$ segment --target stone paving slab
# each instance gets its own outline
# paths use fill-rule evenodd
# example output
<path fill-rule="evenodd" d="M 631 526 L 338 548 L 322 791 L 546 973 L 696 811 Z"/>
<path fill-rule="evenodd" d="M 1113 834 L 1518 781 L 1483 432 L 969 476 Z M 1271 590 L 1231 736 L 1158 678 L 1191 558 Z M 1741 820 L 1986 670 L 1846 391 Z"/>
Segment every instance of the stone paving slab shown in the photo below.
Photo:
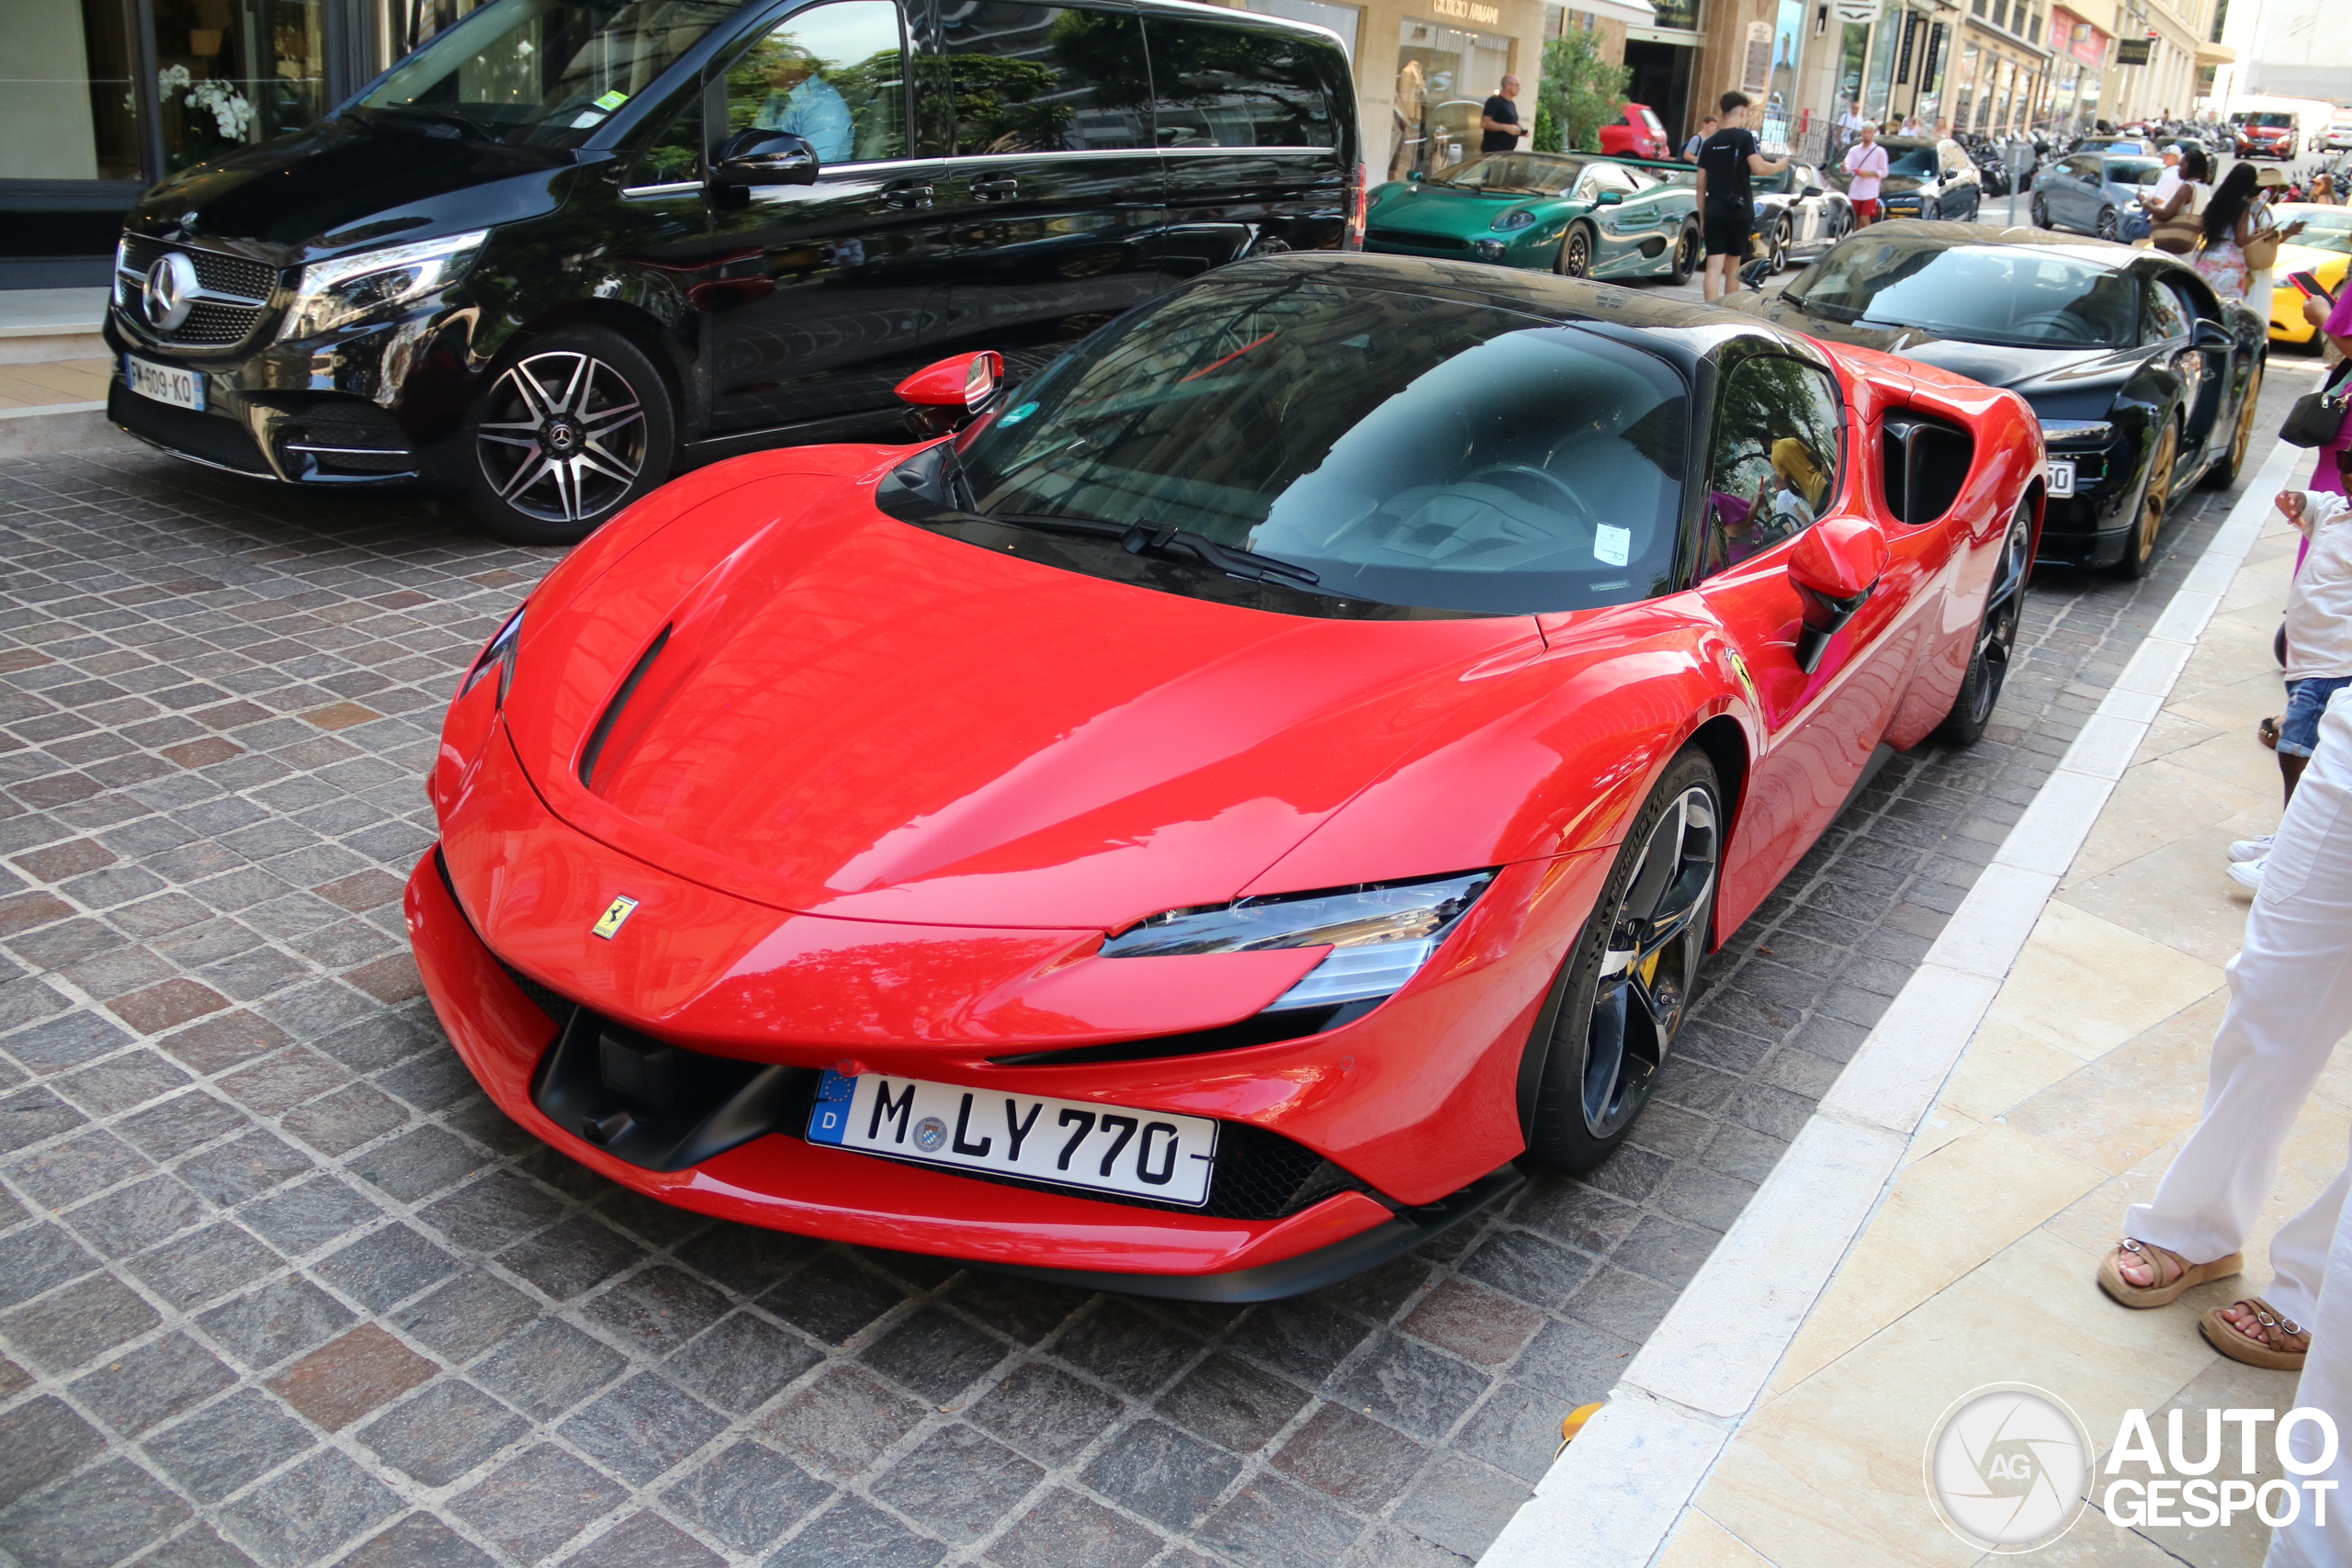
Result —
<path fill-rule="evenodd" d="M 1476 1557 L 1544 1472 L 1562 1415 L 1611 1385 L 1905 977 L 2123 660 L 2218 510 L 2183 517 L 2156 578 L 2139 585 L 2061 574 L 2039 582 L 1997 728 L 1977 750 L 1897 758 L 1724 953 L 1636 1142 L 1586 1181 L 1538 1179 L 1499 1216 L 1340 1287 L 1254 1309 L 1127 1302 L 718 1223 L 645 1201 L 533 1143 L 479 1095 L 437 1030 L 403 945 L 399 887 L 434 832 L 419 781 L 456 673 L 556 555 L 492 546 L 423 503 L 275 491 L 138 452 L 0 463 L 0 1551 L 22 1564 L 707 1564 L 1440 1568 Z"/>

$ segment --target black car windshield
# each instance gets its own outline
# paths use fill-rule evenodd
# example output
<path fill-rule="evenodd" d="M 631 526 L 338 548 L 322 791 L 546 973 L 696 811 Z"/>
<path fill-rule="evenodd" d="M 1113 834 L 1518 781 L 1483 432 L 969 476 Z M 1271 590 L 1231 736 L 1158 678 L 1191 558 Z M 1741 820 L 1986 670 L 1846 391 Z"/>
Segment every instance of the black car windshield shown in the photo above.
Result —
<path fill-rule="evenodd" d="M 1934 239 L 1873 238 L 1865 233 L 1838 245 L 1788 288 L 1784 297 L 1808 314 L 1848 325 L 1916 329 L 1947 338 L 1999 344 L 2057 347 L 2121 347 L 2137 341 L 2139 284 L 2128 274 L 2043 246 L 1950 245 Z"/>
<path fill-rule="evenodd" d="M 1937 147 L 1931 145 L 1914 145 L 1898 148 L 1883 142 L 1893 154 L 1887 173 L 1890 177 L 1932 178 L 1940 171 Z"/>
<path fill-rule="evenodd" d="M 1491 613 L 1566 610 L 1639 600 L 1666 591 L 1681 504 L 1687 403 L 1681 378 L 1664 359 L 1612 340 L 1487 304 L 1292 280 L 1194 286 L 1097 334 L 1018 393 L 1016 404 L 976 437 L 962 461 L 975 510 L 1011 522 L 1064 519 L 1182 530 L 1314 573 L 1317 593 L 1390 605 Z"/>
<path fill-rule="evenodd" d="M 1428 183 L 1449 187 L 1513 195 L 1562 195 L 1574 185 L 1584 165 L 1582 160 L 1544 153 L 1517 152 L 1481 157 L 1449 169 Z"/>
<path fill-rule="evenodd" d="M 549 147 L 575 147 L 633 97 L 647 91 L 675 60 L 713 28 L 741 11 L 741 0 L 492 0 L 402 62 L 351 109 L 369 123 L 410 124 L 477 139 Z"/>
<path fill-rule="evenodd" d="M 2123 186 L 2154 186 L 2161 177 L 2164 166 L 2160 161 L 2142 158 L 2110 158 L 2105 160 L 2104 174 L 2108 183 Z"/>

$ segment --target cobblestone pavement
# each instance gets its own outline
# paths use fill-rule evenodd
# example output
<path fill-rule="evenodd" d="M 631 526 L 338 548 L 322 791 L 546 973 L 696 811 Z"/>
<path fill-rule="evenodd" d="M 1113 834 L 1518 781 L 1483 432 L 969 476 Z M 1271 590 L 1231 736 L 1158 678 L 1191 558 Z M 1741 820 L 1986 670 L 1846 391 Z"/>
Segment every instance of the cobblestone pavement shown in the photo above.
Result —
<path fill-rule="evenodd" d="M 277 493 L 137 453 L 0 464 L 0 1551 L 21 1564 L 936 1564 L 1430 1568 L 1476 1555 L 1544 1472 L 1564 1413 L 1606 1390 L 1897 988 L 2222 513 L 2209 501 L 2173 531 L 2166 566 L 2142 586 L 2061 575 L 2040 585 L 1996 732 L 1978 750 L 1898 758 L 1729 950 L 1634 1145 L 1586 1181 L 1544 1179 L 1484 1226 L 1315 1297 L 1247 1309 L 1169 1306 L 1010 1282 L 921 1258 L 859 1252 L 707 1221 L 640 1201 L 532 1143 L 481 1099 L 438 1032 L 405 952 L 397 895 L 433 829 L 418 782 L 454 675 L 553 556 L 491 547 L 417 504 Z"/>

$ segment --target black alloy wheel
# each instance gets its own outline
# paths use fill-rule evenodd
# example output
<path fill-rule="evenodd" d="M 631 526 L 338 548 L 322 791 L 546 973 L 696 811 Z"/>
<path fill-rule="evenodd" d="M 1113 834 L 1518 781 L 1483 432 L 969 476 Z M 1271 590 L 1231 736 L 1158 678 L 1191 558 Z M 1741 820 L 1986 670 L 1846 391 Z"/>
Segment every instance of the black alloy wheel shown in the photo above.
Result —
<path fill-rule="evenodd" d="M 2110 207 L 2102 207 L 2095 224 L 2096 236 L 2105 240 L 2113 241 L 2118 240 L 2120 222 L 2116 210 Z"/>
<path fill-rule="evenodd" d="M 2211 489 L 2226 489 L 2233 482 L 2242 469 L 2250 444 L 2257 412 L 2256 407 L 2266 370 L 2266 359 L 2257 357 L 2240 403 L 2231 446 L 2222 460 L 2209 471 L 2203 482 Z"/>
<path fill-rule="evenodd" d="M 1996 561 L 1971 658 L 1953 706 L 1936 732 L 1935 739 L 1957 747 L 1972 746 L 1982 738 L 1994 712 L 2015 650 L 2031 565 L 2031 502 L 2020 502 Z"/>
<path fill-rule="evenodd" d="M 1676 756 L 1631 825 L 1607 882 L 1536 1026 L 1522 1069 L 1521 1107 L 1531 1164 L 1577 1173 L 1600 1163 L 1622 1142 L 1645 1106 L 1693 999 L 1709 938 L 1724 834 L 1724 813 L 1714 770 L 1705 752 L 1693 745 Z"/>
<path fill-rule="evenodd" d="M 2133 528 L 2116 568 L 2118 574 L 2130 580 L 2144 577 L 2151 568 L 2169 502 L 2179 444 L 2178 423 L 2167 415 L 2146 473 Z"/>
<path fill-rule="evenodd" d="M 2037 192 L 2030 197 L 2029 204 L 2029 217 L 2032 227 L 2047 230 L 2052 228 L 2045 198 L 2041 193 Z"/>
<path fill-rule="evenodd" d="M 1593 244 L 1591 232 L 1588 226 L 1579 222 L 1570 226 L 1562 241 L 1556 262 L 1556 270 L 1561 276 L 1577 278 L 1589 277 L 1592 262 Z"/>
<path fill-rule="evenodd" d="M 628 340 L 602 329 L 575 327 L 534 343 L 495 379 L 476 408 L 466 434 L 474 455 L 470 504 L 490 533 L 513 544 L 541 545 L 574 543 L 666 479 L 672 459 L 673 426 L 667 387 L 649 358 Z"/>
<path fill-rule="evenodd" d="M 1695 221 L 1684 225 L 1677 240 L 1667 281 L 1671 286 L 1684 285 L 1698 269 L 1702 260 L 1702 240 L 1701 231 Z"/>

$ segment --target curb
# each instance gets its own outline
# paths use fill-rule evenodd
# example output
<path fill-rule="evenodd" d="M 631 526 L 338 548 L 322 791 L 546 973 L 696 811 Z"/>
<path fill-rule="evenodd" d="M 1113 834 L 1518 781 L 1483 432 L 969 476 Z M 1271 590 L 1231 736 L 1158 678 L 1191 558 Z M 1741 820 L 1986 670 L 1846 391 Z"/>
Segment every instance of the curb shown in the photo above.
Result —
<path fill-rule="evenodd" d="M 2278 443 L 1921 963 L 1788 1149 L 1588 1423 L 1479 1561 L 1481 1568 L 1630 1568 L 1651 1562 L 1667 1541 L 1896 1175 L 1903 1156 L 2222 600 L 2302 449 Z"/>
<path fill-rule="evenodd" d="M 114 425 L 107 417 L 103 400 L 48 405 L 0 411 L 0 458 L 61 454 L 101 448 L 129 447 L 141 445 L 136 439 Z"/>

